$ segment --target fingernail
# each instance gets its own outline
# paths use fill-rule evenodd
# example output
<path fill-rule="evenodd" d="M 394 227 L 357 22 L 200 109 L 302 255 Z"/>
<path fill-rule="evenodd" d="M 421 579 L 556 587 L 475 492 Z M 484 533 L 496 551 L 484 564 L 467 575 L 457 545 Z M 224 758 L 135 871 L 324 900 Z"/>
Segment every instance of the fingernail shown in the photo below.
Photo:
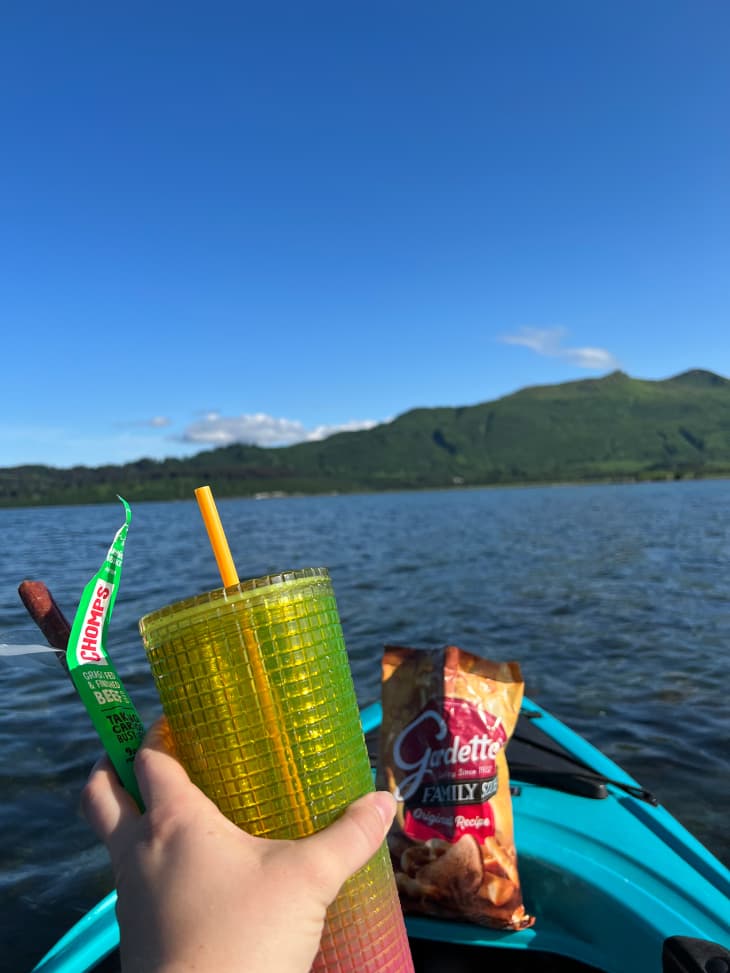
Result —
<path fill-rule="evenodd" d="M 87 780 L 90 780 L 96 772 L 102 769 L 106 769 L 111 766 L 110 760 L 106 754 L 102 754 L 96 761 L 90 771 Z"/>
<path fill-rule="evenodd" d="M 374 803 L 383 821 L 384 832 L 388 831 L 394 817 L 397 805 L 394 796 L 388 791 L 376 791 L 374 797 Z"/>

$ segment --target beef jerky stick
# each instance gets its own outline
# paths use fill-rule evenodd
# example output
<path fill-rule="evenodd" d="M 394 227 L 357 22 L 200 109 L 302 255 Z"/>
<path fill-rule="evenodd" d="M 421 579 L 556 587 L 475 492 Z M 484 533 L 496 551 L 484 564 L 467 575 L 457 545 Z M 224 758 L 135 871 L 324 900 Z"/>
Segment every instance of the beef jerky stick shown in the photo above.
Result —
<path fill-rule="evenodd" d="M 29 614 L 46 638 L 50 646 L 54 648 L 56 655 L 64 669 L 68 674 L 68 667 L 66 659 L 66 650 L 71 630 L 71 626 L 46 586 L 42 581 L 25 580 L 19 585 L 18 592 Z"/>

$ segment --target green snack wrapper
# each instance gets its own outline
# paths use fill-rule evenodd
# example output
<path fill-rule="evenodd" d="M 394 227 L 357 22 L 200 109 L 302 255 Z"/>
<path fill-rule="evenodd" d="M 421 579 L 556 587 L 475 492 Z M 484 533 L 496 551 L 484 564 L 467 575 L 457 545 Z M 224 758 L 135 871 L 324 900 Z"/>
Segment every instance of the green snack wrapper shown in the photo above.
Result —
<path fill-rule="evenodd" d="M 131 509 L 125 500 L 119 497 L 125 509 L 125 522 L 117 532 L 103 564 L 84 589 L 73 623 L 66 654 L 70 675 L 122 783 L 141 809 L 143 805 L 133 768 L 133 760 L 145 734 L 142 722 L 111 661 L 105 647 L 106 635 L 120 581 L 124 546 L 131 518 Z"/>

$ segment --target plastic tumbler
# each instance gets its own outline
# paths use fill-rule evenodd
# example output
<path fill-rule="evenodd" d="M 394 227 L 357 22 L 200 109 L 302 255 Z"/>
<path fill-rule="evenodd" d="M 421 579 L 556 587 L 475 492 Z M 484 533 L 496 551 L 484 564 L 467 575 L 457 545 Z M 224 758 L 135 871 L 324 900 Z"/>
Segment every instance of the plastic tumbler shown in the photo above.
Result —
<path fill-rule="evenodd" d="M 355 799 L 374 787 L 332 584 L 325 568 L 309 568 L 247 581 L 181 601 L 147 615 L 139 621 L 142 638 L 179 757 L 195 783 L 216 803 L 226 816 L 251 834 L 277 838 L 301 838 L 328 825 Z M 386 843 L 369 863 L 346 882 L 328 913 L 320 949 L 312 970 L 342 973 L 400 973 L 414 969 Z"/>

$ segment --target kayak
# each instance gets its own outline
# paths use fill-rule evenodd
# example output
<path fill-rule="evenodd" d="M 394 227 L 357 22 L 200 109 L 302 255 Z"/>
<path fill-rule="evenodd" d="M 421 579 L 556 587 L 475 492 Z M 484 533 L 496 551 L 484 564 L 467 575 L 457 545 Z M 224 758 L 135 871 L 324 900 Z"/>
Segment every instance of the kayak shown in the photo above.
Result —
<path fill-rule="evenodd" d="M 610 759 L 532 700 L 524 699 L 517 727 L 507 749 L 520 877 L 527 911 L 537 919 L 533 927 L 514 932 L 493 930 L 465 922 L 407 915 L 406 922 L 416 970 L 437 973 L 467 973 L 472 970 L 508 971 L 640 973 L 730 973 L 730 871 L 639 784 Z M 110 973 L 118 968 L 119 933 L 115 913 L 116 893 L 110 893 L 60 939 L 34 969 L 34 973 Z M 360 710 L 362 725 L 372 754 L 382 716 L 379 702 Z"/>

